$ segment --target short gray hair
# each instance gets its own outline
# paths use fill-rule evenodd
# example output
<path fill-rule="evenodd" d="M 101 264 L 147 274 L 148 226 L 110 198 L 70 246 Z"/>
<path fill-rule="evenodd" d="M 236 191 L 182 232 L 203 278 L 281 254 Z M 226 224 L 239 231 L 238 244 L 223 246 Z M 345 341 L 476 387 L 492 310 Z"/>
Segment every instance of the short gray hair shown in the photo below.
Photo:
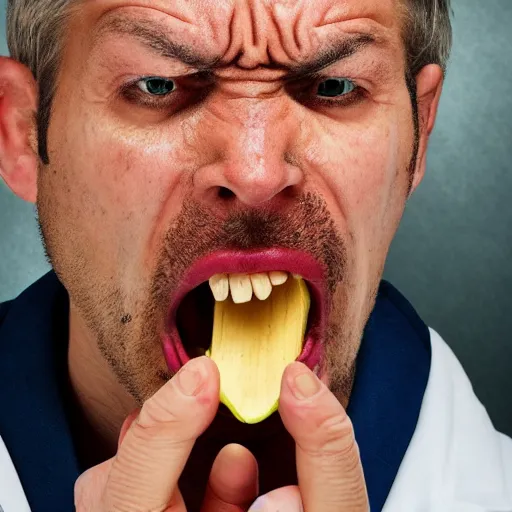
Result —
<path fill-rule="evenodd" d="M 451 0 L 405 0 L 404 9 L 403 37 L 407 58 L 407 71 L 414 78 L 424 66 L 431 63 L 440 65 L 445 74 L 452 45 L 452 30 L 450 17 L 452 13 L 450 4 Z"/>
<path fill-rule="evenodd" d="M 38 148 L 39 155 L 44 165 L 49 163 L 47 148 L 47 134 L 60 60 L 62 54 L 63 34 L 66 19 L 70 12 L 69 5 L 76 0 L 8 0 L 7 7 L 7 21 L 6 28 L 7 42 L 11 57 L 26 65 L 32 72 L 39 86 L 39 106 L 37 114 Z"/>
<path fill-rule="evenodd" d="M 8 0 L 7 9 L 7 42 L 11 56 L 29 67 L 39 85 L 39 106 L 37 117 L 39 155 L 44 165 L 49 163 L 47 148 L 47 134 L 62 49 L 65 21 L 70 12 L 69 6 L 78 0 Z M 450 18 L 450 0 L 402 0 L 404 22 L 403 27 L 403 36 L 406 53 L 408 84 L 411 88 L 412 80 L 424 66 L 431 63 L 440 65 L 445 72 L 452 42 L 452 32 Z"/>

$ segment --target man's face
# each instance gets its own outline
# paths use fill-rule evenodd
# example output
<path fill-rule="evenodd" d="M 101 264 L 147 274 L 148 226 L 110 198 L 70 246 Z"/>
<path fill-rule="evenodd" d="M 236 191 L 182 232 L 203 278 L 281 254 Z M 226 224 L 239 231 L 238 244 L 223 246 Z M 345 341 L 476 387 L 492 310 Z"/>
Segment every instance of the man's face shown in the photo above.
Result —
<path fill-rule="evenodd" d="M 303 274 L 313 292 L 313 343 L 322 376 L 340 395 L 347 391 L 364 326 L 371 310 L 389 246 L 404 209 L 416 157 L 413 111 L 407 86 L 399 7 L 395 0 L 256 0 L 252 1 L 92 0 L 81 2 L 69 24 L 48 134 L 49 165 L 40 169 L 38 195 L 40 221 L 53 265 L 70 294 L 72 313 L 80 318 L 121 382 L 137 400 L 144 400 L 165 382 L 188 356 L 209 345 L 213 301 L 206 286 L 190 289 L 214 274 L 239 270 L 283 270 Z M 176 298 L 183 292 L 190 292 L 178 312 Z M 308 65 L 321 58 L 322 68 Z"/>

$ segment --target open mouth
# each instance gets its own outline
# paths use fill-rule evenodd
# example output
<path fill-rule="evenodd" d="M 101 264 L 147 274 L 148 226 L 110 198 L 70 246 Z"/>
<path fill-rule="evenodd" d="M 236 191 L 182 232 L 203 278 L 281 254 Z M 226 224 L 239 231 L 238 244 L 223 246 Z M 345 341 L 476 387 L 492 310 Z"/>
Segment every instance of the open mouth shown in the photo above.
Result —
<path fill-rule="evenodd" d="M 268 300 L 275 288 L 281 286 L 289 279 L 300 276 L 307 285 L 311 301 L 302 350 L 297 360 L 303 362 L 311 369 L 317 371 L 322 353 L 321 334 L 323 330 L 326 307 L 325 280 L 322 266 L 308 254 L 298 251 L 279 249 L 271 249 L 264 251 L 253 252 L 233 251 L 224 251 L 211 254 L 195 263 L 189 270 L 172 300 L 164 341 L 164 352 L 169 369 L 174 373 L 191 358 L 203 355 L 210 347 L 212 339 L 215 302 L 228 299 L 237 304 Z"/>

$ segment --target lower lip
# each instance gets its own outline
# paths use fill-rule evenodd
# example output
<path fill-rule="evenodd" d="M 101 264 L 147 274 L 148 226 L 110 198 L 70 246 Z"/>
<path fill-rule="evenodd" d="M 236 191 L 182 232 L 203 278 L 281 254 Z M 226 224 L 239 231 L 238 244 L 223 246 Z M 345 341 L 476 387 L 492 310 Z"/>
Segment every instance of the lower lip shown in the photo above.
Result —
<path fill-rule="evenodd" d="M 318 308 L 314 313 L 316 321 L 309 329 L 301 354 L 296 360 L 303 363 L 313 371 L 321 362 L 323 351 L 323 346 L 320 342 L 324 316 L 323 310 L 326 306 L 320 307 L 322 297 L 323 273 L 317 262 L 312 258 L 301 252 L 289 250 L 271 249 L 272 250 L 250 253 L 220 252 L 209 256 L 199 261 L 192 267 L 183 280 L 183 285 L 177 292 L 168 317 L 172 319 L 167 333 L 163 337 L 163 351 L 169 370 L 174 374 L 191 359 L 182 344 L 176 325 L 175 318 L 178 306 L 184 296 L 196 286 L 208 280 L 211 275 L 215 273 L 215 268 L 223 268 L 226 273 L 244 272 L 249 273 L 268 271 L 286 267 L 288 272 L 301 275 L 307 280 L 312 297 L 312 303 Z"/>

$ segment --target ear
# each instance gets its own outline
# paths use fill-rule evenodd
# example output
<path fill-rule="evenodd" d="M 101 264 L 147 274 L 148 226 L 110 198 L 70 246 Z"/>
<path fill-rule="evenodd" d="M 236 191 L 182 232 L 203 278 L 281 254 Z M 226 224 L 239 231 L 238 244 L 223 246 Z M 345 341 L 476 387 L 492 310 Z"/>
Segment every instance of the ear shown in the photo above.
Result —
<path fill-rule="evenodd" d="M 419 137 L 420 137 L 414 177 L 409 196 L 412 194 L 424 177 L 426 166 L 426 156 L 429 138 L 434 126 L 443 84 L 443 73 L 441 67 L 435 64 L 431 64 L 424 67 L 417 76 L 416 80 L 419 127 Z"/>
<path fill-rule="evenodd" d="M 22 64 L 12 59 L 5 57 L 0 57 L 0 175 L 12 191 L 21 198 L 34 204 L 37 197 L 37 182 L 38 166 L 36 117 L 37 107 L 37 84 L 30 70 Z"/>

